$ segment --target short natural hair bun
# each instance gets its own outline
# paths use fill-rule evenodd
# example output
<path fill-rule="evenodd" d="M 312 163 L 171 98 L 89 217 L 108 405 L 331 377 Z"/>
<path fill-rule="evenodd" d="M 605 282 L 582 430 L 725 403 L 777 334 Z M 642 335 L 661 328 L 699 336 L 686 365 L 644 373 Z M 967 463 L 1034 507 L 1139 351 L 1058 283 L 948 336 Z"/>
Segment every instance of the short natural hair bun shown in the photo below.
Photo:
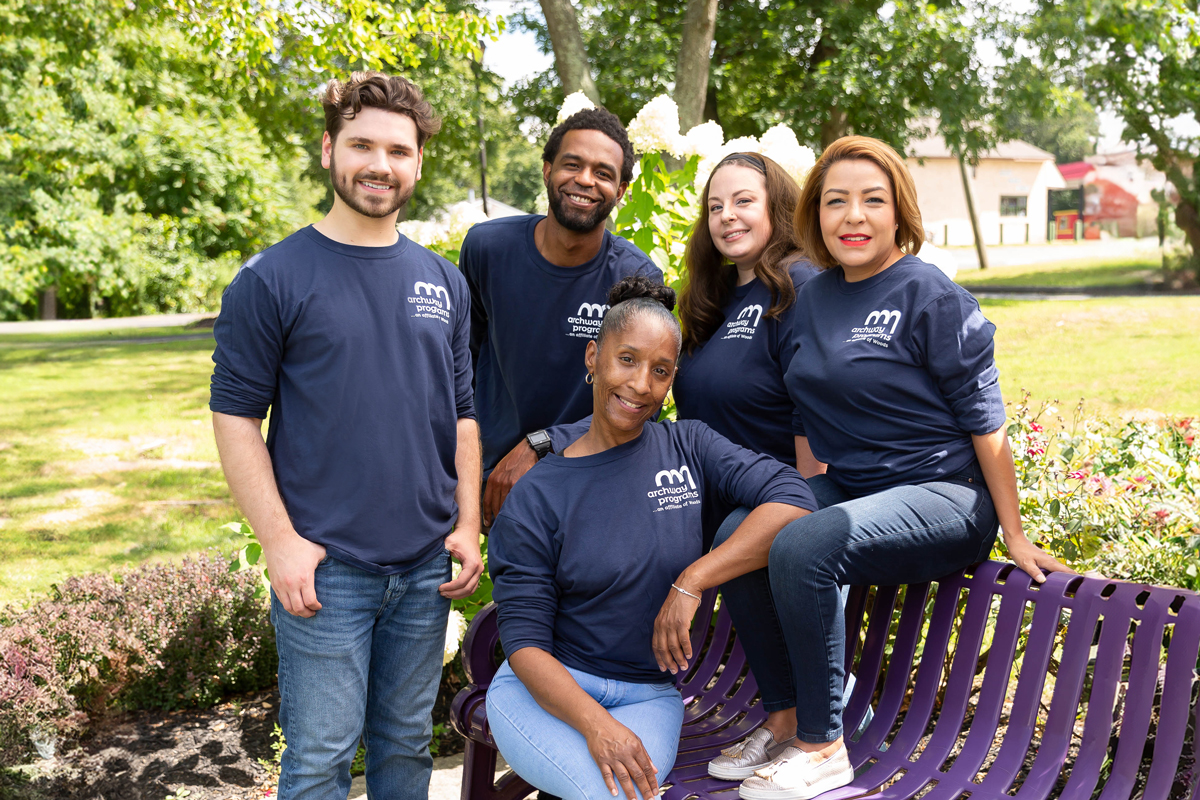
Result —
<path fill-rule="evenodd" d="M 642 275 L 634 275 L 622 279 L 611 288 L 608 295 L 609 308 L 605 315 L 596 338 L 597 347 L 601 347 L 609 334 L 625 330 L 637 319 L 645 315 L 655 316 L 673 329 L 678 350 L 682 343 L 682 335 L 678 321 L 672 314 L 676 304 L 676 295 L 673 289 Z"/>
<path fill-rule="evenodd" d="M 608 295 L 608 304 L 611 308 L 624 301 L 640 298 L 648 298 L 662 304 L 668 312 L 673 311 L 676 305 L 676 293 L 672 288 L 656 282 L 643 275 L 633 275 L 622 279 L 611 288 Z"/>

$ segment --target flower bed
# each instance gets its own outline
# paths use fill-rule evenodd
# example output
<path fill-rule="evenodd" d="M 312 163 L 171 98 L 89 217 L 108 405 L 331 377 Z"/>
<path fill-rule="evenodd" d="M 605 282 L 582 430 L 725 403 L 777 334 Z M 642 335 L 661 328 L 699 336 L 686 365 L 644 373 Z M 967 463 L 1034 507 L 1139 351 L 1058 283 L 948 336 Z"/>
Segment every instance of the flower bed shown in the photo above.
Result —
<path fill-rule="evenodd" d="M 1068 420 L 1051 402 L 1033 404 L 1027 392 L 1020 402 L 1010 405 L 1010 433 L 1016 464 L 1022 517 L 1028 536 L 1078 570 L 1095 570 L 1112 578 L 1200 590 L 1200 444 L 1194 419 L 1173 419 L 1158 415 L 1143 415 L 1118 422 L 1086 418 L 1081 401 Z"/>
<path fill-rule="evenodd" d="M 0 765 L 27 759 L 32 743 L 43 756 L 52 753 L 57 743 L 80 733 L 90 717 L 115 707 L 171 709 L 212 705 L 225 694 L 266 688 L 275 682 L 276 654 L 266 606 L 255 596 L 258 578 L 253 572 L 230 572 L 227 559 L 203 553 L 178 564 L 146 566 L 114 575 L 94 575 L 72 578 L 56 588 L 52 597 L 24 610 L 10 608 L 0 612 Z"/>

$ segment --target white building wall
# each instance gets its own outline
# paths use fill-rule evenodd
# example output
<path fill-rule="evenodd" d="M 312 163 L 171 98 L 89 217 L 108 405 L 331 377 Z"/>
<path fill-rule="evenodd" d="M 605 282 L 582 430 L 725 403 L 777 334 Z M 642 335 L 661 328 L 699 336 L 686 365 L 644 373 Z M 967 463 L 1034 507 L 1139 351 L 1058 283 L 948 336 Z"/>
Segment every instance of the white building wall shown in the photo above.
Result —
<path fill-rule="evenodd" d="M 1063 179 L 1052 161 L 1019 161 L 1004 159 L 983 159 L 977 167 L 968 169 L 984 242 L 988 245 L 1008 244 L 1025 243 L 1027 235 L 1030 243 L 1044 243 L 1047 239 L 1047 189 L 1064 187 Z M 924 225 L 937 245 L 970 246 L 974 241 L 957 160 L 945 158 L 926 158 L 923 165 L 914 158 L 907 161 L 916 186 Z M 1025 216 L 1000 217 L 1000 196 L 1023 196 L 1027 198 Z"/>

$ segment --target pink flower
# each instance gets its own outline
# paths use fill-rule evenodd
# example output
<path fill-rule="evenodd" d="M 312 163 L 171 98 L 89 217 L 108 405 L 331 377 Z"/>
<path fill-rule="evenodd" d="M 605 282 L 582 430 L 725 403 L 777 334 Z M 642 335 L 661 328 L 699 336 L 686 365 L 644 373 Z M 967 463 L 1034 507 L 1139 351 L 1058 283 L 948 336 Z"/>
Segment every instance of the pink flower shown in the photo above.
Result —
<path fill-rule="evenodd" d="M 1030 446 L 1029 452 L 1034 455 L 1043 455 L 1045 452 L 1045 448 L 1041 446 L 1037 445 Z"/>
<path fill-rule="evenodd" d="M 1084 470 L 1077 470 L 1075 471 L 1071 471 L 1066 474 L 1066 477 L 1070 479 L 1084 480 L 1088 477 L 1088 473 Z"/>
<path fill-rule="evenodd" d="M 1164 521 L 1170 516 L 1170 512 L 1167 510 L 1161 509 L 1154 512 L 1155 516 L 1161 521 Z"/>
<path fill-rule="evenodd" d="M 1030 429 L 1035 432 L 1041 432 L 1044 430 L 1043 426 L 1035 422 L 1030 422 Z"/>

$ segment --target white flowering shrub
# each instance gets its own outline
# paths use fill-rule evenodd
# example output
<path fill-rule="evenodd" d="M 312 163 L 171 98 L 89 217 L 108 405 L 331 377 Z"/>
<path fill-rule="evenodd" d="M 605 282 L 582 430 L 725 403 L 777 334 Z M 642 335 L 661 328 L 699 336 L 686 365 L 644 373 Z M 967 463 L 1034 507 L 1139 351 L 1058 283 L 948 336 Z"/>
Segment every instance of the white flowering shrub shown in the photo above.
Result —
<path fill-rule="evenodd" d="M 644 154 L 667 153 L 677 158 L 683 154 L 684 140 L 679 131 L 678 105 L 672 99 L 664 95 L 660 95 L 652 100 L 643 107 L 627 127 L 629 138 L 636 151 Z"/>
<path fill-rule="evenodd" d="M 459 251 L 468 230 L 475 224 L 489 219 L 481 210 L 466 201 L 450 205 L 438 219 L 423 221 L 404 221 L 397 226 L 400 233 L 408 238 L 457 264 Z"/>
<path fill-rule="evenodd" d="M 457 609 L 452 609 L 449 614 L 444 646 L 443 665 L 450 664 L 458 653 L 467 629 L 468 623 L 462 612 Z"/>
<path fill-rule="evenodd" d="M 579 91 L 567 96 L 564 101 L 558 113 L 556 124 L 561 124 L 567 119 L 580 111 L 595 108 L 595 104 L 581 91 Z"/>

